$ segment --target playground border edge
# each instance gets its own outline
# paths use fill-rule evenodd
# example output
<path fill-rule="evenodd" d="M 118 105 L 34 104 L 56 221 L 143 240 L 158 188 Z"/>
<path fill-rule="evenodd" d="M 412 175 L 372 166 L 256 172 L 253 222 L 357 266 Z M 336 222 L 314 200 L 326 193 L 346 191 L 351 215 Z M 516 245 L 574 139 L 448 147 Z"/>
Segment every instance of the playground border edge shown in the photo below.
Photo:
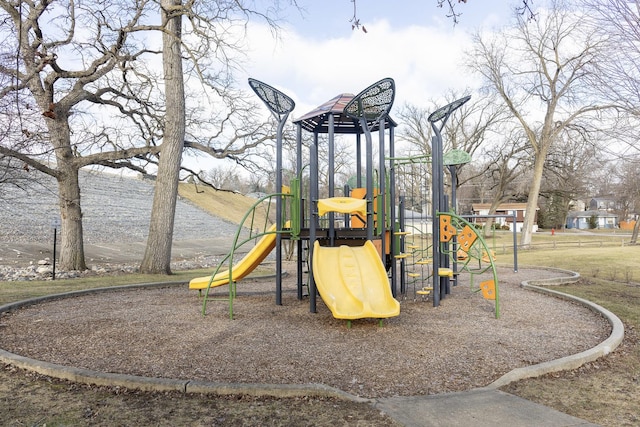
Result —
<path fill-rule="evenodd" d="M 229 395 L 240 394 L 258 397 L 273 397 L 280 398 L 306 396 L 330 397 L 357 402 L 372 403 L 377 399 L 366 399 L 323 384 L 273 384 L 251 383 L 222 383 L 137 376 L 102 372 L 50 363 L 22 356 L 0 349 L 0 361 L 6 364 L 55 378 L 86 384 L 137 389 L 145 391 L 178 391 L 184 393 Z M 570 275 L 551 279 L 525 281 L 521 283 L 522 288 L 576 302 L 600 314 L 608 321 L 612 328 L 610 336 L 598 345 L 582 352 L 539 364 L 514 369 L 488 385 L 473 390 L 491 390 L 500 388 L 518 380 L 541 376 L 548 373 L 574 369 L 608 354 L 616 349 L 624 339 L 624 326 L 617 316 L 599 305 L 584 299 L 533 284 L 555 285 L 575 282 L 581 277 L 578 273 L 566 270 L 552 269 Z M 0 306 L 0 314 L 43 302 L 88 294 L 149 287 L 164 287 L 185 285 L 183 281 L 177 282 L 161 282 L 96 288 L 49 295 L 15 302 Z"/>
<path fill-rule="evenodd" d="M 576 272 L 555 268 L 544 268 L 549 270 L 561 272 L 567 275 L 562 277 L 546 279 L 537 279 L 521 282 L 521 288 L 575 302 L 588 308 L 604 317 L 611 326 L 611 332 L 608 338 L 597 345 L 584 351 L 557 359 L 525 367 L 517 368 L 505 374 L 487 386 L 477 389 L 481 390 L 489 390 L 501 388 L 513 382 L 528 378 L 539 377 L 549 373 L 575 369 L 589 362 L 594 361 L 611 353 L 621 344 L 624 338 L 624 326 L 622 322 L 615 314 L 601 306 L 585 299 L 544 287 L 554 285 L 564 284 L 577 282 L 581 276 Z"/>
<path fill-rule="evenodd" d="M 272 397 L 281 398 L 305 396 L 326 397 L 365 403 L 372 403 L 371 399 L 362 398 L 332 387 L 321 384 L 273 384 L 251 383 L 224 383 L 149 377 L 103 372 L 50 363 L 15 354 L 0 348 L 0 362 L 43 375 L 58 379 L 89 385 L 116 387 L 158 392 L 175 391 L 184 393 L 203 394 L 232 395 L 242 394 L 257 397 Z M 0 314 L 43 302 L 98 293 L 140 288 L 159 288 L 186 285 L 184 281 L 160 282 L 97 288 L 67 292 L 32 298 L 7 304 L 0 306 Z"/>

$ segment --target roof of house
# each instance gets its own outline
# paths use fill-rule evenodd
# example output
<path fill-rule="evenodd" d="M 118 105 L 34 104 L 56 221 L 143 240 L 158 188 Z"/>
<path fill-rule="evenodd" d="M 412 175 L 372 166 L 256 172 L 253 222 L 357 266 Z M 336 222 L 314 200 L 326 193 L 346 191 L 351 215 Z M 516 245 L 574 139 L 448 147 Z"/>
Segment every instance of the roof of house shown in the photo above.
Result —
<path fill-rule="evenodd" d="M 528 203 L 503 203 L 498 206 L 497 211 L 521 210 L 525 210 Z M 492 204 L 484 203 L 478 203 L 476 204 L 472 204 L 472 210 L 475 211 L 485 210 L 489 210 Z M 535 210 L 540 210 L 537 206 Z"/>

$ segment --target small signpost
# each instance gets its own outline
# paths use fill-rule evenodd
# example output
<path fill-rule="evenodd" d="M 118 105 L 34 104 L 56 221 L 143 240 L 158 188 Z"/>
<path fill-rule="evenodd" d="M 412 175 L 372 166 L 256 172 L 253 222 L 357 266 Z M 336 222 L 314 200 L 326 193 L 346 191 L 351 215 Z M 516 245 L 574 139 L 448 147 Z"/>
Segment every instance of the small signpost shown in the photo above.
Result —
<path fill-rule="evenodd" d="M 52 280 L 55 280 L 56 268 L 56 254 L 57 234 L 57 230 L 61 225 L 61 220 L 59 216 L 54 216 L 51 221 L 51 227 L 52 227 L 54 231 L 53 238 L 53 259 L 52 276 Z"/>

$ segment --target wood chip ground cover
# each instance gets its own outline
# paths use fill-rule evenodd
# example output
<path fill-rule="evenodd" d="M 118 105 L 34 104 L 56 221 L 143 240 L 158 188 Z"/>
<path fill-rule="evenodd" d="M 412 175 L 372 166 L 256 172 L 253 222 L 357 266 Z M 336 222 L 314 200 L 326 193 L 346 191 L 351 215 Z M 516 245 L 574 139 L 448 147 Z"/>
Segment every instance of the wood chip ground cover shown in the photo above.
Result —
<path fill-rule="evenodd" d="M 322 383 L 362 397 L 432 394 L 464 390 L 488 384 L 513 368 L 550 360 L 585 350 L 602 341 L 609 333 L 608 323 L 589 310 L 566 301 L 523 290 L 519 285 L 522 280 L 556 274 L 542 270 L 511 272 L 505 269 L 501 273 L 500 294 L 503 314 L 500 319 L 493 318 L 493 304 L 460 283 L 437 309 L 428 301 L 402 300 L 401 316 L 386 320 L 382 328 L 372 319 L 355 320 L 351 329 L 346 328 L 346 322 L 334 319 L 319 299 L 317 314 L 309 313 L 308 300 L 298 301 L 295 296 L 295 278 L 285 279 L 283 306 L 274 305 L 273 280 L 244 282 L 238 285 L 239 295 L 234 306 L 235 321 L 226 316 L 226 303 L 210 302 L 207 317 L 200 316 L 201 305 L 196 292 L 180 287 L 106 293 L 54 301 L 26 308 L 2 317 L 0 347 L 18 354 L 50 362 L 101 371 L 158 377 L 224 382 L 297 384 Z"/>

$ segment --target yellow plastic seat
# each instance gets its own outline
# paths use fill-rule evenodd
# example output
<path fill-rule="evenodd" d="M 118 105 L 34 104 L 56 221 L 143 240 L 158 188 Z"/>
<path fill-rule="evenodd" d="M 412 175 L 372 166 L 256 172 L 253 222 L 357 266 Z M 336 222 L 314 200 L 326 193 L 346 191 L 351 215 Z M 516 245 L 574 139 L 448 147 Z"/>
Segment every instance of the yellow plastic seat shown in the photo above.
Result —
<path fill-rule="evenodd" d="M 333 198 L 321 199 L 317 203 L 318 211 L 318 215 L 321 216 L 329 212 L 347 213 L 356 214 L 366 217 L 367 212 L 366 209 L 366 200 L 348 197 L 331 197 Z"/>

